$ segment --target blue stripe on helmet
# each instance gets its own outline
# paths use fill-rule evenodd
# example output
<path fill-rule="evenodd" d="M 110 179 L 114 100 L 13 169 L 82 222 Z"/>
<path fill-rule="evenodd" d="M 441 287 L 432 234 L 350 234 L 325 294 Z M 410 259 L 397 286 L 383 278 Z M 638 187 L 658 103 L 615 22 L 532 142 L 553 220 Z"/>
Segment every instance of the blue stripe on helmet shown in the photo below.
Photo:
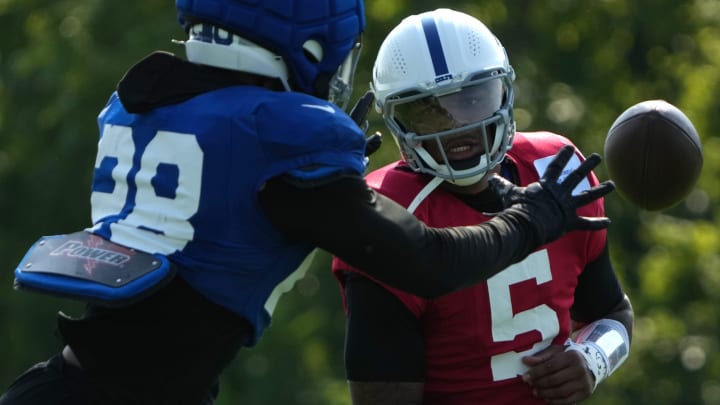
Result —
<path fill-rule="evenodd" d="M 435 83 L 453 78 L 449 71 L 440 39 L 436 24 L 432 16 L 424 16 L 422 19 L 422 24 L 432 61 L 435 73 Z"/>

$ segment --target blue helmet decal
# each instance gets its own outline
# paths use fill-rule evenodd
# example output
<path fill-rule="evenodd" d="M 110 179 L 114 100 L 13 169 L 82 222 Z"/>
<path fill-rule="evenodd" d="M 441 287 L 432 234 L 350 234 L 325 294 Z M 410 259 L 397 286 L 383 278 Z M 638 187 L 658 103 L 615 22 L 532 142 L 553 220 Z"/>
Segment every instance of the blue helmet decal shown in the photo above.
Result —
<path fill-rule="evenodd" d="M 329 78 L 334 75 L 356 44 L 359 36 L 365 27 L 364 0 L 176 0 L 179 23 L 185 27 L 189 23 L 208 23 L 225 29 L 257 44 L 282 57 L 286 63 L 290 74 L 290 83 L 295 90 L 311 94 L 316 94 L 317 78 Z M 307 57 L 304 47 L 305 43 L 310 40 L 315 41 L 322 47 L 322 57 L 319 62 Z"/>
<path fill-rule="evenodd" d="M 424 15 L 421 20 L 423 29 L 433 65 L 435 73 L 435 82 L 437 83 L 452 78 L 448 67 L 435 19 L 430 15 Z"/>

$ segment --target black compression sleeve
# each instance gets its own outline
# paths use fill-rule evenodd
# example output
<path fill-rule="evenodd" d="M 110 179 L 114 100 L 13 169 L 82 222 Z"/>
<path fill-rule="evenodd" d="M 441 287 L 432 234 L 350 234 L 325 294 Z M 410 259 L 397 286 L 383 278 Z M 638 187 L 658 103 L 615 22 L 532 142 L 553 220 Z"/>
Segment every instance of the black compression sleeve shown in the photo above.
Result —
<path fill-rule="evenodd" d="M 421 322 L 389 291 L 370 280 L 356 273 L 345 273 L 345 288 L 348 313 L 345 348 L 345 363 L 348 380 L 364 382 L 422 382 L 425 376 L 424 345 L 423 332 Z"/>
<path fill-rule="evenodd" d="M 281 178 L 270 180 L 259 193 L 259 202 L 270 221 L 291 239 L 309 243 L 329 252 L 387 284 L 421 297 L 433 298 L 487 279 L 509 265 L 523 259 L 540 244 L 540 236 L 526 213 L 510 208 L 482 225 L 440 229 L 427 227 L 401 206 L 389 199 L 372 191 L 360 176 L 343 178 L 311 188 L 298 187 Z"/>
<path fill-rule="evenodd" d="M 607 242 L 603 251 L 597 259 L 588 264 L 578 279 L 578 284 L 575 291 L 575 299 L 571 311 L 572 318 L 577 321 L 588 322 L 603 318 L 609 313 L 623 300 L 625 295 L 610 260 Z"/>

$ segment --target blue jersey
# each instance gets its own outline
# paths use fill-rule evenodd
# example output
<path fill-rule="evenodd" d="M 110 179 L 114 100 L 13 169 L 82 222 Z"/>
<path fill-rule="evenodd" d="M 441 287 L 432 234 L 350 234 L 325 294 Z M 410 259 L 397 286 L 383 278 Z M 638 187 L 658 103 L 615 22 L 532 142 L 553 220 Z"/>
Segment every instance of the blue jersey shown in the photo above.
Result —
<path fill-rule="evenodd" d="M 276 92 L 257 87 L 235 86 L 204 93 L 181 103 L 162 107 L 143 114 L 129 114 L 114 93 L 98 119 L 100 135 L 91 196 L 93 232 L 122 245 L 147 252 L 164 254 L 177 264 L 179 275 L 208 299 L 249 320 L 255 327 L 255 337 L 245 345 L 254 345 L 270 322 L 270 313 L 263 307 L 274 288 L 293 272 L 314 247 L 304 243 L 291 243 L 268 222 L 258 204 L 257 192 L 268 179 L 286 173 L 309 179 L 339 172 L 362 174 L 365 168 L 363 133 L 345 113 L 332 104 L 302 93 Z"/>

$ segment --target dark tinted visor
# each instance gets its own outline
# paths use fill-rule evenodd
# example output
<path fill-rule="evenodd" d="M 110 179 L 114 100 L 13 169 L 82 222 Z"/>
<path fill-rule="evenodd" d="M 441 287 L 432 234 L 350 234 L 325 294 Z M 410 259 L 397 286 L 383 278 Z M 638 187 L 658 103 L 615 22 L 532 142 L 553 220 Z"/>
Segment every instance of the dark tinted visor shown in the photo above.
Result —
<path fill-rule="evenodd" d="M 501 108 L 504 98 L 504 88 L 502 80 L 498 78 L 463 88 L 457 92 L 437 97 L 432 95 L 405 103 L 400 103 L 394 106 L 393 114 L 396 121 L 407 132 L 411 132 L 421 135 L 425 135 L 462 127 L 471 124 L 481 121 L 491 116 Z"/>

